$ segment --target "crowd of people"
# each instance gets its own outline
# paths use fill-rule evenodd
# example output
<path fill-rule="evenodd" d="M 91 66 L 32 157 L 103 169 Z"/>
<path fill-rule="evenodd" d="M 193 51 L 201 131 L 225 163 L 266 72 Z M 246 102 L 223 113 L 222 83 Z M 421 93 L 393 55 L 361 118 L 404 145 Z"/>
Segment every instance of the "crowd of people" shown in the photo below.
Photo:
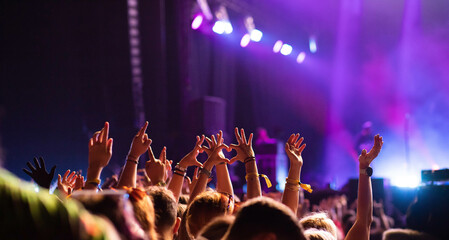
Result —
<path fill-rule="evenodd" d="M 385 214 L 381 203 L 373 202 L 370 164 L 380 153 L 383 143 L 381 136 L 376 135 L 371 149 L 362 151 L 359 157 L 359 177 L 357 199 L 351 208 L 344 195 L 337 195 L 321 199 L 320 203 L 312 205 L 304 196 L 304 190 L 313 195 L 313 187 L 301 181 L 301 170 L 304 162 L 301 155 L 306 146 L 299 134 L 292 134 L 285 144 L 285 151 L 290 162 L 284 192 L 279 194 L 265 194 L 261 189 L 260 178 L 265 176 L 258 171 L 256 155 L 252 147 L 253 133 L 246 137 L 244 129 L 235 129 L 236 144 L 225 145 L 222 131 L 210 137 L 197 136 L 194 148 L 176 163 L 167 160 L 165 147 L 156 158 L 151 147 L 152 141 L 146 132 L 148 121 L 135 136 L 121 172 L 113 176 L 107 176 L 107 180 L 101 183 L 102 171 L 108 164 L 112 155 L 113 139 L 109 138 L 109 125 L 107 121 L 101 130 L 95 133 L 88 143 L 89 149 L 87 174 L 84 176 L 77 172 L 68 170 L 57 178 L 57 189 L 51 195 L 48 190 L 35 192 L 32 184 L 22 181 L 4 169 L 0 169 L 0 190 L 1 226 L 0 235 L 2 239 L 177 239 L 182 240 L 199 239 L 208 240 L 267 239 L 351 240 L 386 239 L 443 239 L 444 233 L 428 231 L 424 228 L 418 229 L 390 229 L 393 225 L 392 219 Z M 43 158 L 35 158 L 33 163 L 28 162 L 25 171 L 42 189 L 49 189 L 55 174 L 55 166 L 48 171 Z M 238 161 L 245 165 L 247 190 L 244 198 L 235 197 L 228 166 Z M 140 157 L 148 151 L 149 157 L 144 169 L 138 169 Z M 201 152 L 207 154 L 207 160 L 202 163 L 196 159 Z M 208 184 L 212 177 L 216 177 L 216 188 L 209 188 Z M 187 168 L 196 168 L 192 178 L 186 176 Z M 225 157 L 224 152 L 235 151 L 235 156 L 229 159 Z M 427 224 L 425 218 L 417 225 L 422 227 Z"/>

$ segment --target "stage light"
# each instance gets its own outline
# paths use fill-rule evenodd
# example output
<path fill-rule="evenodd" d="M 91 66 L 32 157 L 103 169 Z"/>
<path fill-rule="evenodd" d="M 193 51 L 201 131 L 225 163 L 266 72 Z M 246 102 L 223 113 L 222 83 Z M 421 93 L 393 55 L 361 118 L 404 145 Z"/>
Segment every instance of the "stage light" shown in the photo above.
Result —
<path fill-rule="evenodd" d="M 255 42 L 259 42 L 261 39 L 263 35 L 263 34 L 260 30 L 254 29 L 253 29 L 250 34 L 250 39 Z"/>
<path fill-rule="evenodd" d="M 280 49 L 281 54 L 285 55 L 286 56 L 290 54 L 291 54 L 292 50 L 292 47 L 291 46 L 287 44 L 283 44 L 281 50 Z"/>
<path fill-rule="evenodd" d="M 311 53 L 316 53 L 317 49 L 317 47 L 315 37 L 310 37 L 309 42 L 309 49 Z"/>
<path fill-rule="evenodd" d="M 419 186 L 420 184 L 420 180 L 419 176 L 407 175 L 403 175 L 401 176 L 396 176 L 396 177 L 391 179 L 391 185 L 395 186 L 400 187 L 414 188 Z"/>
<path fill-rule="evenodd" d="M 233 28 L 230 22 L 229 21 L 225 21 L 224 24 L 224 32 L 227 34 L 229 34 L 233 32 Z"/>
<path fill-rule="evenodd" d="M 244 47 L 248 46 L 248 43 L 249 45 L 251 39 L 249 34 L 245 34 L 242 38 L 240 42 L 240 46 L 244 48 Z"/>
<path fill-rule="evenodd" d="M 296 60 L 298 64 L 299 63 L 300 64 L 304 62 L 306 55 L 306 53 L 304 52 L 300 52 Z"/>
<path fill-rule="evenodd" d="M 225 26 L 224 22 L 220 21 L 216 21 L 212 29 L 215 33 L 219 34 L 223 34 L 225 31 Z"/>
<path fill-rule="evenodd" d="M 275 53 L 277 53 L 281 50 L 283 43 L 281 40 L 277 40 L 279 41 L 276 41 L 275 46 L 274 44 L 273 51 Z"/>
<path fill-rule="evenodd" d="M 196 16 L 192 22 L 191 27 L 194 30 L 198 29 L 201 25 L 203 21 L 203 16 L 200 14 Z"/>

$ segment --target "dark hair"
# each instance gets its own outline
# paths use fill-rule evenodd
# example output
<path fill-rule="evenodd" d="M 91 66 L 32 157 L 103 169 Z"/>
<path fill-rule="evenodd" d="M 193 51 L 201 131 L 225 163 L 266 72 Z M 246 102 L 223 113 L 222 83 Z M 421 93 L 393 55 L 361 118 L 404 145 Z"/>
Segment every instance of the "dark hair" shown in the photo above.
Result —
<path fill-rule="evenodd" d="M 267 233 L 272 233 L 276 235 L 277 239 L 282 240 L 288 240 L 293 239 L 306 240 L 302 229 L 292 211 L 286 206 L 272 199 L 264 197 L 260 197 L 258 198 L 252 199 L 241 206 L 241 208 L 237 214 L 234 222 L 231 226 L 225 238 L 225 239 L 229 240 L 250 239 L 260 234 Z"/>
<path fill-rule="evenodd" d="M 220 240 L 225 234 L 233 222 L 235 218 L 235 217 L 231 215 L 217 217 L 214 219 L 202 229 L 198 235 L 199 235 L 199 239 L 216 240 Z"/>
<path fill-rule="evenodd" d="M 147 194 L 151 197 L 155 211 L 155 223 L 157 231 L 160 233 L 172 228 L 176 222 L 177 214 L 177 204 L 174 197 L 172 192 L 166 188 L 155 186 L 147 188 Z"/>

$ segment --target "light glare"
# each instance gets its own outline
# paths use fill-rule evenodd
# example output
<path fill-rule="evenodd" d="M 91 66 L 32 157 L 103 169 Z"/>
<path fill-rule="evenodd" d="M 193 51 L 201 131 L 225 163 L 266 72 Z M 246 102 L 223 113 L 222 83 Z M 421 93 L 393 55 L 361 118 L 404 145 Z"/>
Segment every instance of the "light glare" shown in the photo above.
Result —
<path fill-rule="evenodd" d="M 244 47 L 248 46 L 249 43 L 251 39 L 249 34 L 245 34 L 242 38 L 240 42 L 240 46 L 244 48 Z"/>
<path fill-rule="evenodd" d="M 309 40 L 309 48 L 311 53 L 316 53 L 317 49 L 316 41 L 314 37 L 311 37 Z"/>
<path fill-rule="evenodd" d="M 263 35 L 263 33 L 259 30 L 255 29 L 251 31 L 251 35 L 250 36 L 251 40 L 255 42 L 259 42 L 261 39 Z"/>
<path fill-rule="evenodd" d="M 223 34 L 225 31 L 225 26 L 224 22 L 220 21 L 216 21 L 212 29 L 215 33 L 219 34 Z"/>
<path fill-rule="evenodd" d="M 304 52 L 300 52 L 297 58 L 297 63 L 301 64 L 302 63 L 304 62 L 306 55 L 306 53 Z"/>
<path fill-rule="evenodd" d="M 201 25 L 203 21 L 203 16 L 201 15 L 197 15 L 192 22 L 191 27 L 194 30 L 198 29 Z"/>
<path fill-rule="evenodd" d="M 290 54 L 291 54 L 292 50 L 292 47 L 291 46 L 287 44 L 283 44 L 281 50 L 280 49 L 281 54 L 285 55 L 286 56 Z"/>
<path fill-rule="evenodd" d="M 281 50 L 283 43 L 281 40 L 277 40 L 279 41 L 276 41 L 275 46 L 274 44 L 273 51 L 275 53 L 277 53 Z"/>

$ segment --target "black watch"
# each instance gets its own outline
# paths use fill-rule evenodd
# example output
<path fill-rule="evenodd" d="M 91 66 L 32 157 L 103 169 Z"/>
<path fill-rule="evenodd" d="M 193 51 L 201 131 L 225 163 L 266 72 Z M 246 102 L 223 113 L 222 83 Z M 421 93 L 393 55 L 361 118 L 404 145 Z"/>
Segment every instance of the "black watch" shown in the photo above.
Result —
<path fill-rule="evenodd" d="M 360 169 L 360 174 L 367 175 L 369 177 L 371 177 L 373 173 L 373 169 L 370 167 L 365 168 L 367 169 Z"/>

